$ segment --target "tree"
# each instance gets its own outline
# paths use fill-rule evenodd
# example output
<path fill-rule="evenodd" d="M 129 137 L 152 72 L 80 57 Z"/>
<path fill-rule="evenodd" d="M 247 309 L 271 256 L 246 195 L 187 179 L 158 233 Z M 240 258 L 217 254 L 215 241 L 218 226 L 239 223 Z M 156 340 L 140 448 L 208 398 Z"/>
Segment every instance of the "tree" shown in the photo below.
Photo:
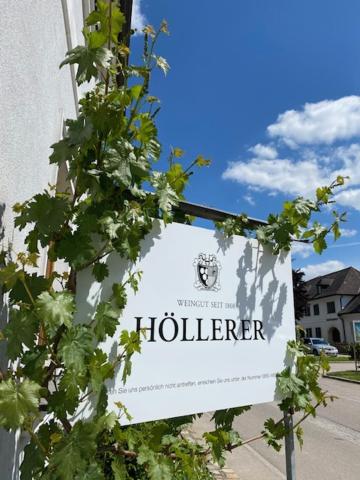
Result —
<path fill-rule="evenodd" d="M 184 152 L 179 148 L 171 149 L 168 170 L 159 172 L 154 166 L 162 154 L 155 123 L 160 101 L 149 93 L 151 74 L 154 68 L 169 70 L 168 61 L 154 52 L 158 36 L 169 32 L 165 21 L 156 32 L 150 25 L 144 28 L 143 65 L 127 64 L 128 46 L 117 39 L 125 19 L 115 1 L 97 1 L 98 8 L 87 17 L 84 33 L 86 44 L 69 51 L 62 65 L 77 64 L 77 84 L 92 80 L 96 85 L 80 101 L 80 117 L 66 122 L 67 130 L 63 139 L 52 146 L 51 164 L 69 165 L 69 178 L 75 186 L 74 193 L 58 191 L 53 187 L 14 207 L 17 228 L 27 231 L 25 252 L 4 251 L 1 255 L 0 284 L 9 297 L 10 309 L 8 326 L 0 333 L 0 339 L 7 342 L 8 368 L 0 373 L 0 426 L 8 430 L 21 429 L 29 438 L 21 468 L 21 479 L 81 480 L 86 479 L 211 479 L 207 466 L 210 457 L 222 465 L 225 452 L 261 438 L 278 450 L 286 431 L 283 420 L 268 419 L 261 434 L 245 441 L 232 428 L 232 420 L 250 407 L 236 408 L 214 412 L 214 430 L 205 434 L 203 445 L 188 440 L 181 432 L 196 416 L 159 421 L 128 427 L 121 426 L 121 418 L 129 413 L 120 402 L 118 416 L 107 411 L 106 379 L 113 378 L 116 367 L 122 366 L 124 383 L 130 374 L 133 355 L 141 354 L 141 339 L 137 332 L 123 330 L 119 341 L 120 353 L 113 360 L 100 348 L 100 341 L 113 335 L 126 302 L 126 288 L 141 289 L 140 276 L 130 274 L 123 284 L 115 283 L 110 297 L 99 304 L 91 323 L 74 321 L 77 273 L 89 267 L 98 283 L 107 278 L 108 270 L 102 259 L 112 251 L 133 263 L 138 258 L 141 241 L 150 230 L 154 217 L 165 221 L 192 222 L 176 208 L 194 168 L 207 166 L 210 162 L 200 155 L 185 168 L 180 160 Z M 326 247 L 326 237 L 332 231 L 337 239 L 342 218 L 334 211 L 334 221 L 329 228 L 310 222 L 312 215 L 333 200 L 333 190 L 345 180 L 340 175 L 332 185 L 317 189 L 315 201 L 300 197 L 285 204 L 282 213 L 268 216 L 268 225 L 256 228 L 243 215 L 216 225 L 227 235 L 240 234 L 252 235 L 276 254 L 282 249 L 289 250 L 293 238 L 310 241 L 319 253 Z M 294 361 L 295 369 L 288 368 L 278 374 L 279 406 L 281 412 L 300 412 L 300 419 L 294 427 L 300 441 L 302 437 L 301 422 L 331 398 L 316 383 L 322 368 L 327 368 L 325 360 L 305 356 L 297 342 L 289 343 L 288 352 Z M 47 248 L 50 261 L 61 260 L 69 266 L 69 272 L 55 270 L 47 277 L 35 273 L 40 247 Z M 85 399 L 90 397 L 95 407 L 88 419 L 72 418 Z M 116 82 L 120 71 L 125 82 Z M 151 194 L 144 189 L 151 185 Z"/>
<path fill-rule="evenodd" d="M 293 286 L 294 301 L 295 319 L 299 322 L 304 315 L 307 303 L 309 298 L 307 292 L 305 285 L 305 281 L 303 279 L 305 273 L 299 269 L 295 270 L 293 268 L 292 272 Z"/>

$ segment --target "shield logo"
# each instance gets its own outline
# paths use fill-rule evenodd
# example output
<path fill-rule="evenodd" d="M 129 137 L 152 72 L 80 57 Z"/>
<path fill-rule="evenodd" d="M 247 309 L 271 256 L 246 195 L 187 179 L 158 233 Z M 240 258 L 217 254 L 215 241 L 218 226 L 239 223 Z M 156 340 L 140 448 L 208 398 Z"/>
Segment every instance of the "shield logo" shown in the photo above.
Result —
<path fill-rule="evenodd" d="M 204 287 L 209 289 L 215 285 L 217 279 L 218 273 L 218 267 L 217 265 L 211 266 L 206 266 L 198 264 L 198 277 L 200 281 L 204 286 Z"/>
<path fill-rule="evenodd" d="M 195 282 L 194 286 L 199 290 L 209 290 L 216 291 L 220 290 L 219 273 L 221 266 L 219 262 L 214 254 L 208 254 L 202 253 L 194 260 L 193 264 L 195 268 Z"/>

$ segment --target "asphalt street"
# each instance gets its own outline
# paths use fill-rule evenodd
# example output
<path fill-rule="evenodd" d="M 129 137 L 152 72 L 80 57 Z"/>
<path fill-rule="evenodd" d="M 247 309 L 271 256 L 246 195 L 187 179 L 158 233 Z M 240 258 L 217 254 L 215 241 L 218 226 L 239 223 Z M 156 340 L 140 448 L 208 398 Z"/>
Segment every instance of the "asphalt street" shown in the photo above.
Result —
<path fill-rule="evenodd" d="M 323 378 L 321 382 L 323 388 L 338 398 L 325 408 L 319 408 L 317 418 L 309 418 L 303 423 L 304 433 L 304 445 L 301 451 L 297 445 L 296 452 L 296 480 L 360 480 L 360 385 Z M 235 450 L 227 457 L 227 466 L 236 472 L 240 480 L 272 480 L 285 479 L 285 453 L 283 448 L 279 454 L 260 440 Z M 261 431 L 265 419 L 269 417 L 279 418 L 279 412 L 275 404 L 270 403 L 255 406 L 236 420 L 234 426 L 244 439 L 250 438 Z M 207 430 L 210 414 L 206 414 L 199 422 L 198 430 Z M 333 363 L 332 370 L 341 370 L 353 368 L 354 363 L 346 364 L 337 364 Z"/>

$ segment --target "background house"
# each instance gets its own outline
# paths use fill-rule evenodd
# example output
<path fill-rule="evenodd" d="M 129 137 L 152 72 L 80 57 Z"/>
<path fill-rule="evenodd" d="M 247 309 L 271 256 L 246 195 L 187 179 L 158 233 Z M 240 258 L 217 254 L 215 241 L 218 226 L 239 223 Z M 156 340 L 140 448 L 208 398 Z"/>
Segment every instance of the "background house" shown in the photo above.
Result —
<path fill-rule="evenodd" d="M 353 326 L 352 324 L 353 320 L 360 320 L 360 271 L 352 267 L 351 267 L 329 274 L 311 279 L 305 284 L 309 300 L 306 309 L 305 313 L 300 322 L 305 331 L 305 336 L 312 337 L 322 337 L 326 339 L 331 343 L 335 343 L 346 342 L 350 343 L 354 341 Z"/>

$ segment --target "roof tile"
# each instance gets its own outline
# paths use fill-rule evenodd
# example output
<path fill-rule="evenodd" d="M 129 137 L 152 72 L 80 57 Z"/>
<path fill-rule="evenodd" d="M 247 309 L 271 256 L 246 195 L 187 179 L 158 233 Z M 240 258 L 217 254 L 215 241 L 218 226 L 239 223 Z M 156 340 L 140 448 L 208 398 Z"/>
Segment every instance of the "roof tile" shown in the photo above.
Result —
<path fill-rule="evenodd" d="M 350 267 L 322 276 L 316 277 L 306 282 L 306 286 L 309 298 L 312 299 L 325 297 L 333 295 L 358 295 L 360 292 L 360 271 L 352 267 Z"/>

